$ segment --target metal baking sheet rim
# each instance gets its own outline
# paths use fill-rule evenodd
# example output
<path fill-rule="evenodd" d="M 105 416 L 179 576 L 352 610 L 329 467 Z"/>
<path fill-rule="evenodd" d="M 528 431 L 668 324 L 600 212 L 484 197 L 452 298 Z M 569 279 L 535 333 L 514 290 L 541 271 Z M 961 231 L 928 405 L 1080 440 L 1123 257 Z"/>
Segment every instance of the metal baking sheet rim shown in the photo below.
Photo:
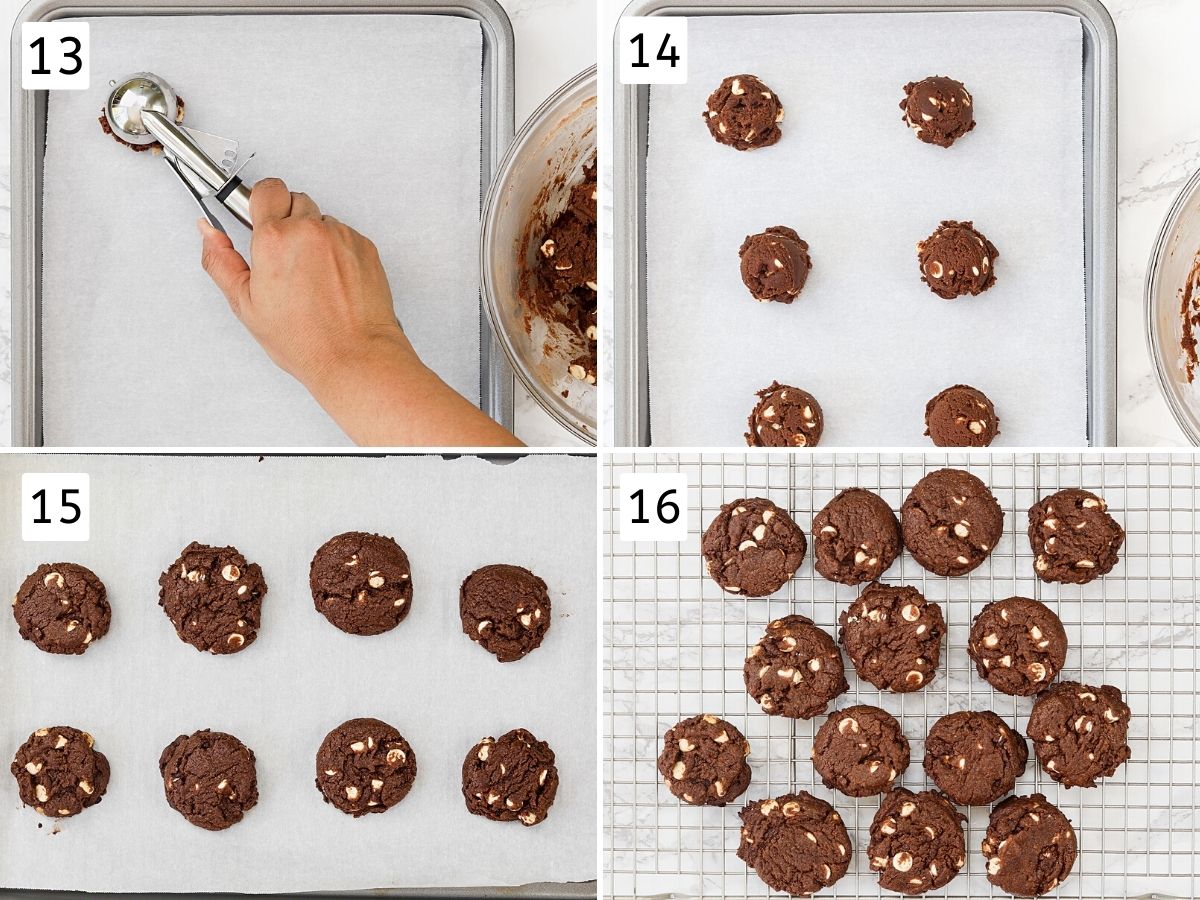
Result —
<path fill-rule="evenodd" d="M 893 0 L 843 0 L 839 4 L 812 0 L 633 0 L 621 15 L 760 15 L 845 13 L 1002 11 L 1053 12 L 1078 17 L 1084 31 L 1084 251 L 1088 392 L 1087 432 L 1090 446 L 1116 445 L 1117 343 L 1116 292 L 1116 25 L 1100 0 L 926 0 L 916 3 Z M 614 352 L 615 446 L 650 446 L 649 387 L 646 335 L 644 228 L 648 86 L 614 84 L 613 132 L 614 162 Z M 614 72 L 620 48 L 614 33 Z"/>
<path fill-rule="evenodd" d="M 499 163 L 514 135 L 514 38 L 509 18 L 495 0 L 282 0 L 51 0 L 29 0 L 15 21 L 11 41 L 12 290 L 11 327 L 12 446 L 42 446 L 41 375 L 39 352 L 41 285 L 41 195 L 46 116 L 46 91 L 25 91 L 20 87 L 21 24 L 81 16 L 146 15 L 317 14 L 407 14 L 452 15 L 478 20 L 483 34 L 483 90 L 480 189 L 480 208 Z M 513 427 L 515 378 L 488 320 L 481 291 L 479 296 L 480 348 L 480 398 L 483 411 L 509 429 Z"/>

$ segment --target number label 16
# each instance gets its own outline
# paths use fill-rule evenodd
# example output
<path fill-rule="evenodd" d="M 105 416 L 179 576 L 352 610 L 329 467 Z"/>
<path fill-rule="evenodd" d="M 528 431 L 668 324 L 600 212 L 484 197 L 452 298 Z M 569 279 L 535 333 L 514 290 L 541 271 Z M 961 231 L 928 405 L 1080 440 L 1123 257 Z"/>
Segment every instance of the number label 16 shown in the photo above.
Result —
<path fill-rule="evenodd" d="M 629 542 L 644 541 L 680 542 L 688 537 L 688 487 L 686 475 L 679 473 L 627 473 L 620 476 L 619 493 L 620 540 Z"/>
<path fill-rule="evenodd" d="M 60 541 L 88 541 L 90 528 L 90 479 L 87 473 L 23 473 L 22 479 L 21 523 L 23 540 L 27 542 Z"/>

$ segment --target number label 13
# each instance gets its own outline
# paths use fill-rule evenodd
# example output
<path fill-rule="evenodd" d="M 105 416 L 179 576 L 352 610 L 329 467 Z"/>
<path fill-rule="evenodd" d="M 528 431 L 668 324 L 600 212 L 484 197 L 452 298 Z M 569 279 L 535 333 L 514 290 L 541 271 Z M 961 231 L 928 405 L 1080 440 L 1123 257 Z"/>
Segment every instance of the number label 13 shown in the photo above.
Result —
<path fill-rule="evenodd" d="M 681 542 L 687 538 L 689 513 L 687 504 L 688 492 L 687 477 L 682 473 L 627 473 L 620 476 L 619 493 L 620 540 L 629 542 L 643 541 Z"/>
<path fill-rule="evenodd" d="M 21 522 L 23 540 L 27 542 L 66 541 L 88 541 L 90 529 L 90 476 L 85 473 L 23 473 L 22 479 Z"/>

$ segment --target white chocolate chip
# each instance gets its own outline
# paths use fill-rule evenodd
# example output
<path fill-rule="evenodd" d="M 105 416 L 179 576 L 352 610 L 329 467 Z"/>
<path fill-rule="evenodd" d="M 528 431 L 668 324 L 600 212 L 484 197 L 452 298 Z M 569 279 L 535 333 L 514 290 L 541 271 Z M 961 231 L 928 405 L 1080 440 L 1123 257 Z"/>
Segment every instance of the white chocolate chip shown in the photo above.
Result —
<path fill-rule="evenodd" d="M 742 87 L 739 79 L 733 79 L 731 86 L 731 94 L 738 96 L 742 95 L 746 92 Z"/>
<path fill-rule="evenodd" d="M 385 578 L 377 571 L 369 574 L 368 583 L 369 587 L 374 588 L 381 588 L 385 583 Z"/>
<path fill-rule="evenodd" d="M 230 563 L 223 567 L 221 574 L 224 580 L 231 582 L 237 581 L 240 577 L 240 568 Z"/>
<path fill-rule="evenodd" d="M 58 588 L 64 588 L 64 579 L 60 572 L 51 572 L 45 576 L 43 581 L 44 585 L 48 587 L 52 586 Z"/>
<path fill-rule="evenodd" d="M 677 780 L 682 779 L 686 771 L 686 765 L 681 761 L 675 763 L 672 770 L 672 776 Z"/>
<path fill-rule="evenodd" d="M 391 748 L 386 755 L 386 761 L 391 765 L 396 765 L 406 761 L 406 755 L 405 751 L 399 748 Z"/>
<path fill-rule="evenodd" d="M 757 547 L 758 546 L 754 541 L 750 540 L 744 540 L 738 547 L 738 552 L 742 552 L 748 549 Z"/>
<path fill-rule="evenodd" d="M 860 730 L 857 720 L 852 717 L 845 717 L 838 722 L 837 728 L 840 734 L 852 733 L 857 734 Z"/>
<path fill-rule="evenodd" d="M 35 794 L 37 801 L 45 803 L 48 799 L 49 795 L 46 787 L 42 784 L 37 784 L 35 788 Z"/>
<path fill-rule="evenodd" d="M 915 811 L 916 807 L 914 803 L 910 802 L 904 802 L 901 807 L 900 812 L 900 817 L 908 817 Z"/>
<path fill-rule="evenodd" d="M 921 614 L 920 609 L 915 605 L 910 603 L 905 605 L 901 611 L 902 616 L 906 621 L 913 622 L 918 620 Z"/>
<path fill-rule="evenodd" d="M 913 862 L 912 856 L 906 852 L 902 851 L 895 854 L 892 858 L 892 866 L 898 871 L 905 872 L 910 870 Z"/>

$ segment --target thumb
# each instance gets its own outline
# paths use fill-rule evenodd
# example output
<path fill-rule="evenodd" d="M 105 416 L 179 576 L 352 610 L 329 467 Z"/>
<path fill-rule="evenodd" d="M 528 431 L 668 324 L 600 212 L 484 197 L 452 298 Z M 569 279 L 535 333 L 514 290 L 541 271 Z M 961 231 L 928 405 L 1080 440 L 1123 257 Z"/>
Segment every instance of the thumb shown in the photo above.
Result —
<path fill-rule="evenodd" d="M 234 247 L 229 237 L 214 227 L 206 219 L 199 219 L 197 224 L 203 240 L 201 263 L 204 270 L 225 296 L 234 314 L 240 318 L 242 309 L 250 300 L 249 292 L 250 270 L 244 258 Z"/>

